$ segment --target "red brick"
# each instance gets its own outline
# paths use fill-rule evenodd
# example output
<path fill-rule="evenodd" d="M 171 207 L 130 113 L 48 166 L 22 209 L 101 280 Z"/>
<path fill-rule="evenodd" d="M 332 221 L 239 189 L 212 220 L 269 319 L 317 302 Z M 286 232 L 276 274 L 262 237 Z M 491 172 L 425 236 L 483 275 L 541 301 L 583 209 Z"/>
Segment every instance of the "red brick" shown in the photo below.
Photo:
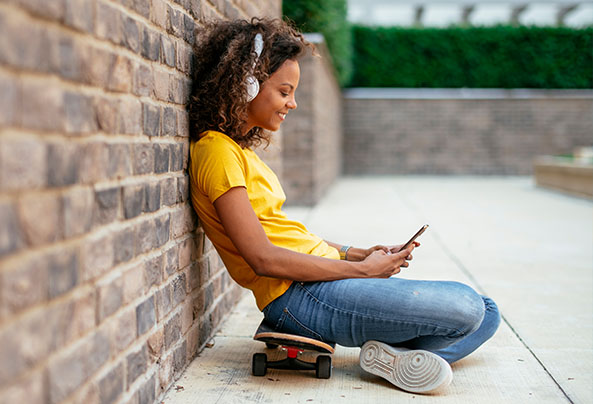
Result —
<path fill-rule="evenodd" d="M 9 201 L 0 201 L 0 222 L 2 225 L 0 228 L 0 257 L 17 251 L 25 245 L 24 239 L 17 217 L 15 205 Z"/>
<path fill-rule="evenodd" d="M 138 392 L 138 399 L 139 403 L 151 403 L 155 401 L 156 395 L 156 376 L 154 373 L 140 388 Z"/>
<path fill-rule="evenodd" d="M 173 380 L 173 370 L 174 372 L 173 363 L 173 355 L 172 353 L 165 356 L 161 357 L 160 361 L 159 372 L 159 382 L 160 390 L 164 392 L 168 389 L 170 385 Z"/>
<path fill-rule="evenodd" d="M 139 336 L 145 333 L 149 330 L 156 324 L 156 320 L 155 301 L 154 295 L 152 295 L 136 307 L 137 331 Z"/>
<path fill-rule="evenodd" d="M 86 74 L 86 68 L 90 63 L 97 62 L 92 60 L 92 50 L 86 42 L 78 38 L 74 39 L 69 35 L 65 33 L 52 30 L 48 30 L 47 35 L 51 44 L 50 65 L 51 71 L 66 79 L 83 83 L 88 83 L 89 79 Z"/>
<path fill-rule="evenodd" d="M 83 280 L 91 280 L 95 278 L 109 270 L 113 264 L 114 259 L 113 240 L 111 233 L 106 235 L 94 235 L 91 237 L 87 237 L 82 248 L 82 276 Z"/>
<path fill-rule="evenodd" d="M 191 88 L 191 82 L 182 75 L 172 75 L 169 80 L 169 101 L 178 104 L 184 105 L 188 102 Z"/>
<path fill-rule="evenodd" d="M 33 22 L 31 18 L 22 14 L 13 12 L 5 8 L 0 11 L 0 50 L 0 62 L 22 69 L 44 71 L 48 69 L 49 49 L 47 42 L 47 35 L 43 35 L 44 29 Z"/>
<path fill-rule="evenodd" d="M 177 121 L 178 123 L 177 136 L 184 137 L 189 137 L 189 117 L 188 112 L 184 109 L 181 109 L 177 110 Z"/>
<path fill-rule="evenodd" d="M 192 48 L 181 41 L 178 41 L 177 44 L 176 65 L 177 69 L 184 73 L 189 74 L 191 70 L 192 64 L 192 59 L 194 52 Z"/>
<path fill-rule="evenodd" d="M 178 270 L 179 266 L 179 249 L 177 245 L 174 245 L 164 252 L 163 256 L 165 261 L 164 264 L 164 274 L 166 277 L 172 275 Z"/>
<path fill-rule="evenodd" d="M 147 19 L 150 17 L 150 2 L 147 0 L 127 0 L 131 2 L 130 6 L 132 7 L 130 8 L 143 17 Z"/>
<path fill-rule="evenodd" d="M 164 342 L 164 327 L 160 327 L 148 338 L 147 343 L 149 351 L 148 351 L 151 357 L 151 361 L 154 362 L 160 358 Z"/>
<path fill-rule="evenodd" d="M 193 308 L 191 304 L 186 302 L 183 306 L 181 316 L 181 331 L 182 335 L 185 335 L 193 324 L 194 320 L 193 313 Z"/>
<path fill-rule="evenodd" d="M 63 131 L 65 124 L 65 115 L 63 95 L 63 91 L 55 82 L 45 79 L 30 78 L 22 83 L 22 105 L 26 107 L 27 114 L 22 113 L 22 125 L 27 128 L 40 130 Z"/>
<path fill-rule="evenodd" d="M 107 178 L 108 156 L 108 151 L 106 145 L 101 142 L 92 142 L 84 145 L 81 150 L 79 165 L 79 183 L 94 183 Z"/>
<path fill-rule="evenodd" d="M 41 254 L 26 256 L 17 260 L 5 261 L 0 268 L 0 317 L 8 316 L 35 305 L 46 301 L 48 297 L 48 259 Z"/>
<path fill-rule="evenodd" d="M 109 278 L 100 282 L 97 286 L 97 311 L 98 321 L 101 322 L 106 318 L 115 312 L 121 307 L 123 300 L 123 280 L 121 276 L 114 278 Z"/>
<path fill-rule="evenodd" d="M 122 362 L 116 367 L 110 370 L 99 382 L 99 388 L 100 404 L 109 404 L 117 401 L 117 398 L 124 392 L 124 367 Z"/>
<path fill-rule="evenodd" d="M 187 205 L 179 205 L 181 207 L 171 212 L 172 219 L 171 222 L 172 223 L 171 236 L 174 239 L 179 237 L 195 229 L 196 223 L 195 218 L 195 214 L 192 207 L 186 204 Z"/>
<path fill-rule="evenodd" d="M 158 26 L 164 29 L 166 29 L 168 21 L 168 8 L 167 3 L 163 0 L 151 0 L 150 15 L 150 20 Z"/>
<path fill-rule="evenodd" d="M 162 254 L 152 258 L 145 263 L 145 285 L 148 290 L 154 285 L 159 285 L 162 281 L 163 277 L 162 274 L 163 262 L 163 258 Z"/>
<path fill-rule="evenodd" d="M 118 126 L 118 119 L 119 101 L 115 99 L 104 97 L 96 97 L 94 101 L 96 116 L 97 117 L 98 129 L 108 134 L 113 134 L 117 132 Z"/>
<path fill-rule="evenodd" d="M 126 177 L 130 175 L 132 171 L 131 166 L 131 158 L 130 145 L 123 143 L 116 143 L 112 144 L 108 144 L 107 146 L 109 158 L 108 161 L 107 174 L 108 178 L 116 178 L 118 179 Z"/>
<path fill-rule="evenodd" d="M 181 373 L 184 369 L 187 362 L 187 342 L 185 339 L 174 351 L 173 356 L 173 361 L 175 379 L 181 376 Z"/>
<path fill-rule="evenodd" d="M 22 135 L 18 136 L 0 136 L 0 190 L 13 190 L 38 188 L 46 185 L 47 177 L 47 145 L 39 138 L 29 136 Z"/>
<path fill-rule="evenodd" d="M 178 258 L 179 265 L 179 269 L 182 269 L 186 267 L 191 263 L 192 257 L 192 253 L 195 247 L 193 238 L 190 237 L 183 240 L 179 245 L 179 260 Z M 173 220 L 175 220 L 174 218 L 173 216 Z"/>
<path fill-rule="evenodd" d="M 203 15 L 202 6 L 202 1 L 200 0 L 189 0 L 189 10 L 191 14 L 194 18 L 198 19 Z M 256 13 L 254 13 L 250 15 L 256 15 Z"/>
<path fill-rule="evenodd" d="M 110 70 L 108 85 L 108 89 L 114 91 L 127 93 L 131 92 L 133 80 L 132 61 L 124 55 L 117 55 L 114 60 Z"/>
<path fill-rule="evenodd" d="M 57 194 L 53 193 L 28 193 L 21 197 L 18 201 L 19 218 L 25 239 L 30 246 L 37 246 L 55 242 L 61 238 L 61 228 L 60 224 L 62 224 L 60 200 Z"/>
<path fill-rule="evenodd" d="M 46 404 L 45 395 L 46 397 L 43 371 L 40 370 L 26 375 L 23 379 L 11 385 L 5 390 L 0 392 L 0 402 L 5 403 L 16 403 L 39 404 Z"/>
<path fill-rule="evenodd" d="M 152 143 L 138 143 L 133 145 L 133 162 L 134 174 L 146 174 L 154 172 L 154 149 Z"/>
<path fill-rule="evenodd" d="M 139 22 L 135 19 L 131 17 L 127 16 L 123 18 L 123 44 L 130 50 L 136 53 L 139 53 L 141 48 L 141 31 Z"/>
<path fill-rule="evenodd" d="M 153 78 L 154 86 L 154 91 L 156 98 L 162 101 L 169 101 L 169 85 L 170 75 L 167 71 L 159 69 L 158 67 L 153 68 L 153 72 L 154 80 Z"/>
<path fill-rule="evenodd" d="M 197 322 L 192 325 L 187 334 L 187 348 L 188 360 L 192 359 L 197 355 L 199 347 L 199 325 Z"/>
<path fill-rule="evenodd" d="M 134 94 L 140 96 L 151 96 L 153 92 L 153 87 L 154 87 L 152 70 L 150 66 L 146 64 L 142 63 L 135 63 L 134 73 L 133 92 Z"/>
<path fill-rule="evenodd" d="M 63 218 L 64 222 L 63 227 L 64 237 L 68 238 L 86 233 L 90 230 L 92 223 L 92 215 L 94 204 L 94 198 L 93 191 L 87 187 L 78 187 L 67 190 L 62 196 Z"/>
<path fill-rule="evenodd" d="M 171 33 L 179 38 L 183 38 L 183 31 L 184 33 L 183 24 L 183 12 L 170 6 L 168 8 L 169 21 L 167 27 L 167 32 Z"/>
<path fill-rule="evenodd" d="M 173 39 L 164 34 L 162 34 L 160 38 L 160 46 L 162 51 L 161 53 L 162 59 L 161 61 L 165 64 L 171 67 L 175 67 L 176 57 L 175 43 Z"/>
<path fill-rule="evenodd" d="M 96 132 L 98 128 L 95 110 L 91 96 L 84 95 L 77 92 L 68 91 L 64 94 L 65 122 L 65 132 L 71 134 L 86 134 Z"/>
<path fill-rule="evenodd" d="M 134 250 L 135 246 L 134 239 L 134 229 L 130 227 L 127 227 L 114 234 L 114 264 L 118 265 L 117 264 L 131 260 L 134 256 L 135 251 Z"/>
<path fill-rule="evenodd" d="M 148 351 L 147 347 L 144 343 L 140 348 L 140 349 L 127 355 L 126 360 L 127 378 L 126 382 L 129 387 L 136 379 L 146 372 L 148 364 Z"/>
<path fill-rule="evenodd" d="M 144 272 L 144 262 L 140 262 L 135 265 L 126 271 L 123 275 L 123 301 L 125 305 L 131 302 L 141 295 L 145 289 Z"/>
<path fill-rule="evenodd" d="M 48 276 L 49 280 L 48 285 L 49 298 L 52 299 L 69 291 L 78 284 L 78 266 L 79 258 L 76 248 L 70 247 L 61 247 L 59 251 L 53 254 L 49 258 Z"/>
<path fill-rule="evenodd" d="M 93 223 L 95 226 L 113 222 L 119 217 L 121 209 L 121 188 L 116 186 L 116 187 L 103 188 L 95 189 L 95 203 L 93 215 Z"/>
<path fill-rule="evenodd" d="M 63 142 L 49 143 L 47 146 L 47 185 L 56 187 L 75 184 L 79 178 L 79 172 L 81 148 L 82 146 L 74 142 L 61 141 Z"/>
<path fill-rule="evenodd" d="M 56 0 L 52 1 L 42 0 L 19 0 L 17 3 L 31 13 L 35 15 L 49 19 L 58 21 L 62 21 L 64 17 L 65 13 L 65 0 Z"/>
<path fill-rule="evenodd" d="M 87 32 L 93 32 L 94 10 L 94 4 L 86 0 L 65 0 L 66 9 L 64 22 L 68 25 L 76 29 Z"/>
<path fill-rule="evenodd" d="M 121 14 L 120 11 L 113 7 L 104 0 L 97 0 L 96 8 L 97 12 L 95 30 L 95 34 L 100 38 L 107 39 L 115 44 L 119 44 L 122 42 L 123 34 Z"/>
<path fill-rule="evenodd" d="M 5 74 L 0 70 L 0 103 L 3 107 L 0 110 L 0 126 L 9 126 L 16 125 L 19 121 L 22 108 L 20 104 L 20 83 L 16 77 Z"/>
<path fill-rule="evenodd" d="M 121 100 L 120 100 L 118 108 L 118 132 L 124 134 L 142 134 L 142 103 L 137 99 L 132 99 L 126 98 Z"/>
<path fill-rule="evenodd" d="M 71 301 L 66 307 L 67 308 L 61 310 L 62 313 L 67 313 L 64 324 L 61 325 L 60 332 L 64 332 L 63 344 L 74 340 L 85 334 L 96 326 L 96 293 L 92 290 L 85 291 L 85 293 Z"/>
<path fill-rule="evenodd" d="M 142 48 L 141 52 L 142 56 L 152 61 L 157 61 L 160 59 L 161 45 L 160 33 L 156 31 L 149 27 L 144 25 L 142 29 Z"/>
<path fill-rule="evenodd" d="M 15 380 L 23 372 L 33 368 L 37 363 L 47 357 L 50 351 L 52 344 L 52 335 L 43 318 L 40 314 L 45 313 L 38 311 L 37 312 L 18 319 L 18 321 L 10 324 L 11 325 L 0 330 L 0 356 L 2 359 L 0 362 L 0 388 L 5 386 Z"/>
<path fill-rule="evenodd" d="M 85 382 L 84 381 L 94 374 L 99 367 L 109 359 L 109 341 L 106 335 L 101 332 L 96 332 L 58 355 L 50 360 L 48 367 L 49 384 L 49 403 L 56 403 L 61 402 Z"/>
<path fill-rule="evenodd" d="M 113 352 L 116 354 L 126 349 L 136 338 L 136 326 L 132 326 L 136 324 L 135 310 L 133 308 L 125 311 L 117 315 L 117 317 L 110 321 L 110 339 Z"/>
<path fill-rule="evenodd" d="M 157 321 L 159 322 L 171 311 L 172 307 L 172 290 L 170 284 L 167 284 L 157 291 L 156 295 L 157 317 Z"/>

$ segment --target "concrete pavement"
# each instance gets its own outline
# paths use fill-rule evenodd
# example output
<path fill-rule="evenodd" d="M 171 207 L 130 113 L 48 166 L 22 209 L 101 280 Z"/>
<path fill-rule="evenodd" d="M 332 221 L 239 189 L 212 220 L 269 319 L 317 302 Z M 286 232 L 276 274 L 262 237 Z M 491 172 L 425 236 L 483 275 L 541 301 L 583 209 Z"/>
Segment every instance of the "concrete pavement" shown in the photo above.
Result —
<path fill-rule="evenodd" d="M 497 301 L 504 320 L 496 336 L 473 354 L 453 365 L 454 379 L 444 395 L 422 396 L 405 393 L 376 377 L 364 373 L 358 366 L 358 349 L 338 347 L 333 359 L 333 377 L 328 380 L 318 380 L 309 372 L 270 371 L 265 378 L 251 377 L 251 355 L 255 352 L 267 352 L 269 356 L 278 355 L 251 338 L 262 317 L 248 293 L 240 303 L 215 337 L 213 346 L 204 350 L 189 366 L 177 384 L 165 397 L 165 404 L 196 403 L 276 403 L 320 403 L 431 402 L 435 400 L 446 403 L 522 403 L 528 401 L 540 403 L 592 403 L 593 396 L 593 202 L 537 188 L 529 177 L 404 177 L 341 178 L 314 208 L 287 208 L 288 214 L 304 222 L 310 230 L 329 240 L 359 246 L 403 242 L 423 224 L 428 223 L 430 227 L 419 240 L 423 245 L 415 251 L 413 264 L 398 276 L 422 279 L 445 279 L 465 282 Z"/>

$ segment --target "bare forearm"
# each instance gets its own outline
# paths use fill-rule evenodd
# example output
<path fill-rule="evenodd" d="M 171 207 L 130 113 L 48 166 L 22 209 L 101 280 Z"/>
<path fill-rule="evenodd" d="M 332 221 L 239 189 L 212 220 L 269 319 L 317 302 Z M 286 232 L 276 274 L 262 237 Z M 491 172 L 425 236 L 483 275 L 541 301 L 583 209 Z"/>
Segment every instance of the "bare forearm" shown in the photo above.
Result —
<path fill-rule="evenodd" d="M 252 264 L 258 275 L 284 279 L 289 279 L 297 281 L 327 281 L 351 278 L 367 277 L 364 264 L 357 262 L 350 262 L 332 259 L 299 253 L 282 248 L 274 246 L 266 253 L 265 257 Z"/>
<path fill-rule="evenodd" d="M 347 261 L 361 261 L 365 259 L 369 254 L 368 249 L 364 249 L 355 247 L 350 247 L 347 252 L 346 257 Z M 326 243 L 332 247 L 336 248 L 338 251 L 344 246 L 330 241 L 325 240 Z"/>

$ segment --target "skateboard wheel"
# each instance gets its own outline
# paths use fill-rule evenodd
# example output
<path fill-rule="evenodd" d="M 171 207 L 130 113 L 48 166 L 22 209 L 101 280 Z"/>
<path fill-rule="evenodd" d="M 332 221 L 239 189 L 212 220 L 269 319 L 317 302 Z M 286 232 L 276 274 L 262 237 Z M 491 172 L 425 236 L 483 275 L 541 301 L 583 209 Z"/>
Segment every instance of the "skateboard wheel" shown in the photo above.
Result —
<path fill-rule="evenodd" d="M 331 357 L 324 355 L 318 355 L 316 362 L 316 377 L 319 379 L 329 379 L 331 376 L 331 369 L 332 371 L 331 362 Z"/>
<path fill-rule="evenodd" d="M 252 362 L 252 374 L 255 376 L 265 376 L 265 375 L 267 371 L 267 355 L 263 353 L 256 353 L 253 355 Z"/>

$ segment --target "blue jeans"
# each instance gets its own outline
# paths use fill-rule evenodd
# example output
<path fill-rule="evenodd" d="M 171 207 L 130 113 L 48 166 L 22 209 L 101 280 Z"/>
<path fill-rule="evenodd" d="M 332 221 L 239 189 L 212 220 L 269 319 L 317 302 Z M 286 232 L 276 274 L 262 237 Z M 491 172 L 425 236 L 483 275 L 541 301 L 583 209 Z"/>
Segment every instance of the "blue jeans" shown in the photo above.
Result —
<path fill-rule="evenodd" d="M 496 304 L 490 299 L 480 295 L 468 286 L 458 282 L 409 280 L 395 277 L 387 279 L 350 279 L 328 282 L 294 282 L 286 292 L 262 310 L 266 320 L 280 332 L 295 333 L 350 347 L 359 347 L 369 340 L 377 340 L 394 346 L 427 350 L 435 353 L 452 363 L 470 354 L 494 334 L 500 324 L 500 316 Z"/>

